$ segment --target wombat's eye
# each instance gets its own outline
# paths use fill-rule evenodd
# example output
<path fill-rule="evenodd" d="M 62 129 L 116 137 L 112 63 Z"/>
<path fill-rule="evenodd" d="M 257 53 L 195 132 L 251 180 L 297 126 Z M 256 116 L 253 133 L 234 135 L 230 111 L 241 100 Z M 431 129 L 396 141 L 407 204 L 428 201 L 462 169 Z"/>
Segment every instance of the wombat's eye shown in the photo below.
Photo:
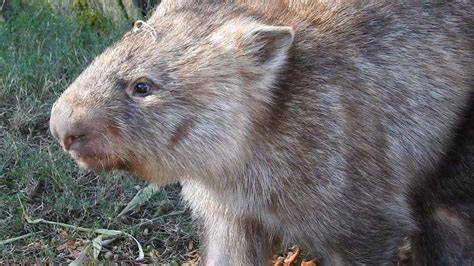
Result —
<path fill-rule="evenodd" d="M 144 82 L 139 82 L 134 85 L 134 94 L 138 96 L 146 96 L 148 95 L 150 91 L 150 85 Z"/>

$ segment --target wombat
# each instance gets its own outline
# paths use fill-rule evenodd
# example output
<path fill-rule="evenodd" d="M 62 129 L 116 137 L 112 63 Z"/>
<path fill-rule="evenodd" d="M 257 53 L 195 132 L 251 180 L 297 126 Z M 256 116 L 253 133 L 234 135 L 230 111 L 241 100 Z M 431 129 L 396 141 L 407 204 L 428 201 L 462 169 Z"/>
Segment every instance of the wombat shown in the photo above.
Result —
<path fill-rule="evenodd" d="M 472 3 L 425 3 L 401 1 L 254 1 L 170 0 L 162 2 L 148 21 L 129 33 L 95 59 L 53 105 L 50 124 L 52 134 L 81 167 L 100 170 L 119 169 L 129 171 L 141 179 L 158 184 L 181 183 L 183 197 L 203 226 L 203 260 L 206 265 L 265 265 L 275 249 L 293 243 L 300 245 L 306 252 L 319 258 L 322 264 L 391 264 L 401 240 L 408 237 L 412 240 L 414 264 L 467 265 L 474 263 L 474 139 L 473 132 L 474 80 L 473 76 L 474 10 Z"/>

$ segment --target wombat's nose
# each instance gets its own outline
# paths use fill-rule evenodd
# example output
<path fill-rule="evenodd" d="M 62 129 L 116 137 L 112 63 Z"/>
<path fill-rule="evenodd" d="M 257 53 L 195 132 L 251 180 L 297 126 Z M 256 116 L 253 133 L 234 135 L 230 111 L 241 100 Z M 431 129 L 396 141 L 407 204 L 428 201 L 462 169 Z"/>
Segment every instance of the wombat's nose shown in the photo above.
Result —
<path fill-rule="evenodd" d="M 56 138 L 63 148 L 65 152 L 68 152 L 71 148 L 74 145 L 84 141 L 87 135 L 82 131 L 80 127 L 75 126 L 67 121 L 60 121 L 51 119 L 51 126 L 50 124 L 52 135 Z"/>
<path fill-rule="evenodd" d="M 63 106 L 58 106 L 56 103 L 52 111 L 50 121 L 50 129 L 51 133 L 56 140 L 60 143 L 66 153 L 74 146 L 72 145 L 77 146 L 87 138 L 87 133 L 85 127 L 81 126 L 81 123 L 77 122 L 71 114 L 72 113 L 70 109 Z"/>
<path fill-rule="evenodd" d="M 60 140 L 61 145 L 66 152 L 69 151 L 72 145 L 73 144 L 77 142 L 81 141 L 85 139 L 85 135 L 69 135 L 67 134 L 62 137 L 61 136 L 59 142 Z"/>

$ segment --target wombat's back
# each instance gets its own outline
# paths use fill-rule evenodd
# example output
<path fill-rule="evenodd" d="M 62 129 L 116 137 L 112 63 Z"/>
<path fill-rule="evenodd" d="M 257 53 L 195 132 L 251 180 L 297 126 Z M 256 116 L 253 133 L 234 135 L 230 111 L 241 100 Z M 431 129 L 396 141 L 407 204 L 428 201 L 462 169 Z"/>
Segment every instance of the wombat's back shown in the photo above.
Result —
<path fill-rule="evenodd" d="M 357 164 L 356 160 L 365 160 L 363 153 L 378 154 L 387 160 L 383 163 L 390 176 L 397 176 L 397 182 L 404 182 L 404 178 L 414 181 L 433 170 L 450 144 L 462 116 L 470 106 L 470 95 L 473 91 L 473 45 L 474 35 L 472 15 L 472 5 L 377 3 L 373 4 L 344 5 L 339 8 L 333 7 L 320 14 L 314 13 L 314 20 L 310 23 L 307 16 L 297 23 L 295 43 L 279 85 L 283 88 L 276 91 L 275 110 L 278 114 L 278 122 L 271 121 L 276 132 L 290 130 L 292 136 L 299 135 L 304 139 L 324 143 L 314 132 L 322 133 L 328 142 L 340 146 L 335 150 L 352 153 L 350 165 Z M 303 127 L 314 127 L 304 131 L 299 131 Z M 290 16 L 280 22 L 295 19 Z M 363 169 L 364 162 L 358 168 Z"/>

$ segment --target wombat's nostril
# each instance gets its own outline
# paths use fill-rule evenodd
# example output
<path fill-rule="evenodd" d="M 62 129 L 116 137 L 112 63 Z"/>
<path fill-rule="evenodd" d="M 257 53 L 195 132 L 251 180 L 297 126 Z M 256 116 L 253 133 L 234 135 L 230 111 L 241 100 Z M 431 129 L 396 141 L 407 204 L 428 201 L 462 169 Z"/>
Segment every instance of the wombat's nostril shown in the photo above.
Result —
<path fill-rule="evenodd" d="M 71 145 L 77 142 L 82 141 L 85 139 L 85 135 L 66 135 L 63 139 L 62 141 L 63 147 L 66 152 L 70 150 Z"/>
<path fill-rule="evenodd" d="M 63 148 L 66 150 L 64 151 L 68 151 L 70 147 L 74 142 L 76 139 L 76 137 L 72 135 L 68 135 L 70 136 L 66 136 L 63 140 Z"/>
<path fill-rule="evenodd" d="M 51 112 L 50 125 L 50 129 L 51 133 L 56 140 L 60 143 L 66 153 L 72 150 L 80 150 L 85 142 L 87 136 L 90 131 L 91 127 L 86 125 L 84 121 L 84 117 L 80 117 L 81 120 L 74 116 L 69 115 L 74 112 L 72 112 L 72 108 L 67 102 L 61 101 L 61 97 L 55 104 Z"/>

